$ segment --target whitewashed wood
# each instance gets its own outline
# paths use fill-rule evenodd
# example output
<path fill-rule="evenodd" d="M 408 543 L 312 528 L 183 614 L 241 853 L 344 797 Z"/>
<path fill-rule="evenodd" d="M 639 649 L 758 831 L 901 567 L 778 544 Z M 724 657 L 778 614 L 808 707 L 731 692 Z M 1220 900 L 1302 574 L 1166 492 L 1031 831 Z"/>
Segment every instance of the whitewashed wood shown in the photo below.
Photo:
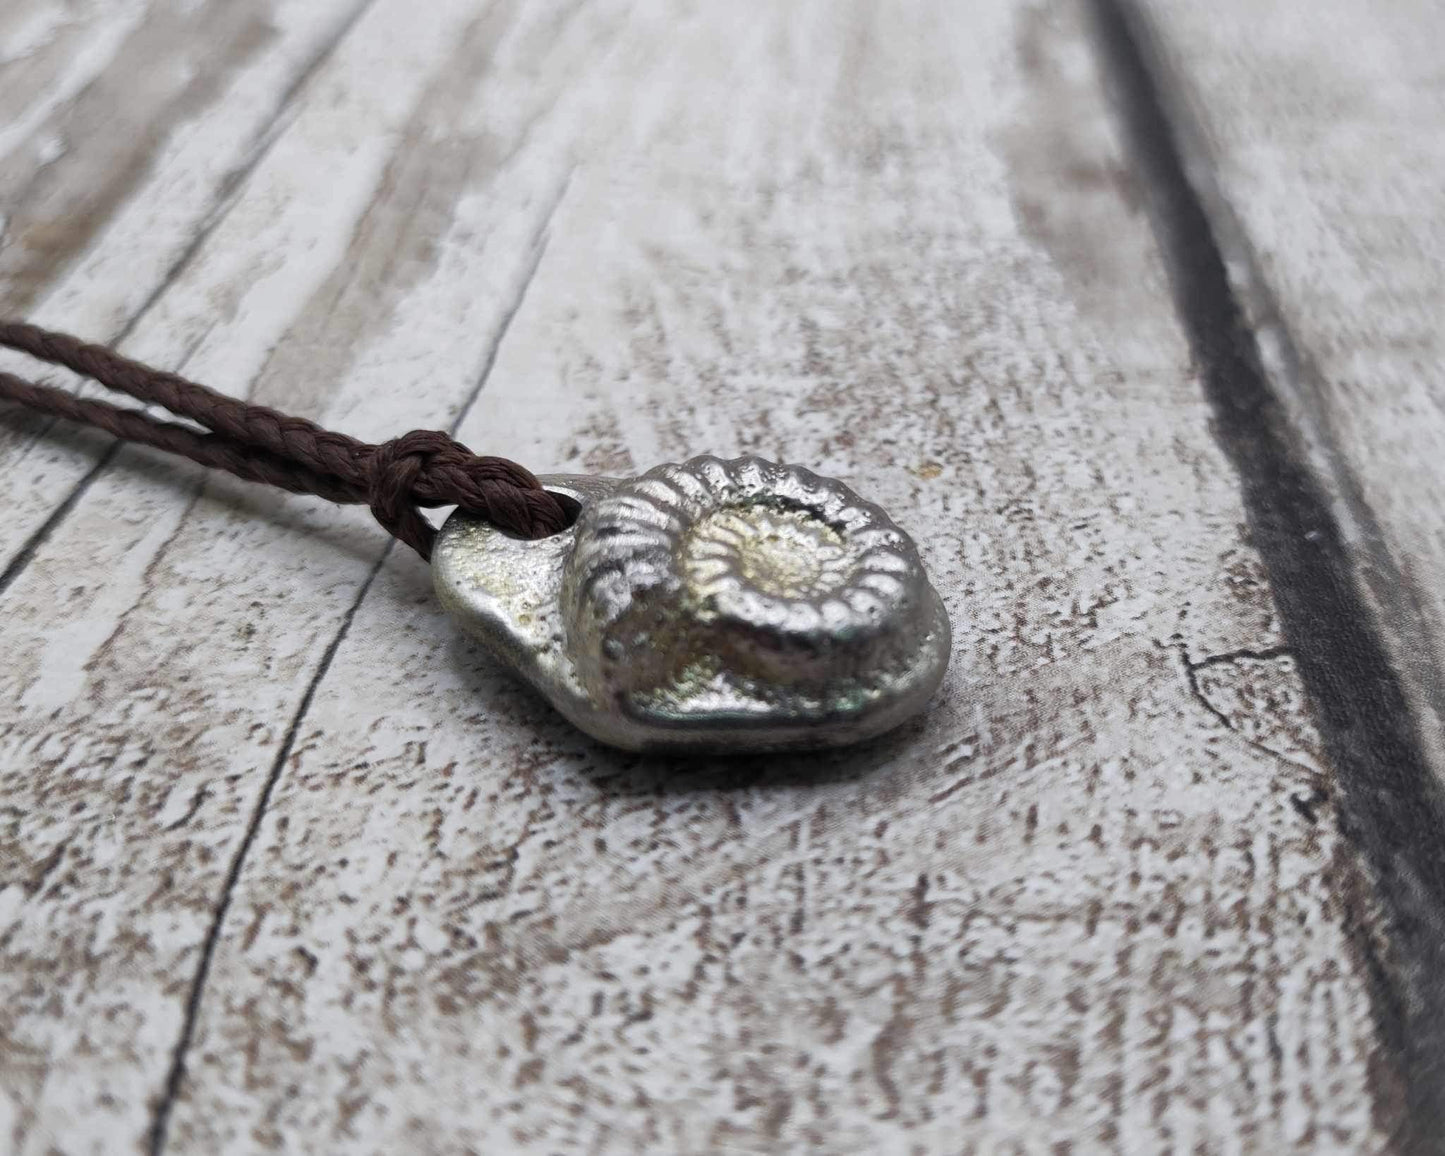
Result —
<path fill-rule="evenodd" d="M 5 727 L 0 746 L 7 814 L 8 905 L 33 890 L 62 917 L 8 910 L 6 1028 L 14 1117 L 23 1149 L 105 1150 L 118 1131 L 143 1136 L 174 1045 L 196 956 L 224 871 L 314 668 L 385 540 L 364 515 L 220 484 L 196 502 L 197 475 L 129 452 L 101 479 L 6 595 Z M 436 7 L 422 27 L 409 3 L 376 5 L 314 82 L 295 121 L 271 150 L 202 251 L 145 318 L 134 343 L 196 344 L 189 370 L 251 395 L 378 437 L 400 420 L 444 424 L 473 387 L 567 172 L 567 160 L 536 121 L 559 86 L 574 77 L 579 48 L 597 45 L 596 14 L 560 30 L 521 29 L 549 45 L 550 84 L 530 75 L 476 91 L 496 24 L 464 2 Z M 507 161 L 531 131 L 530 166 L 514 173 Z M 411 282 L 439 266 L 451 274 L 423 292 Z M 93 952 L 104 962 L 101 977 L 77 965 Z M 390 293 L 370 280 L 373 267 L 387 269 Z M 89 819 L 72 811 L 87 782 Z M 189 628 L 158 625 L 179 613 Z M 189 814 L 195 829 L 171 827 Z M 318 335 L 309 319 L 331 320 Z"/>
<path fill-rule="evenodd" d="M 1219 454 L 1074 10 L 995 2 L 958 21 L 953 5 L 430 4 L 376 1 L 298 96 L 297 110 L 188 263 L 141 319 L 130 347 L 207 380 L 370 436 L 457 417 L 497 352 L 462 436 L 544 468 L 624 471 L 699 451 L 759 451 L 843 475 L 915 531 L 955 620 L 955 663 L 934 711 L 893 739 L 852 754 L 687 766 L 593 747 L 453 634 L 416 560 L 384 546 L 363 513 L 266 493 L 123 450 L 3 594 L 1 698 L 0 1110 L 17 1151 L 106 1151 L 148 1136 L 211 920 L 225 917 L 167 1135 L 174 1151 L 942 1151 L 1083 1146 L 1376 1149 L 1390 1128 L 1391 1074 L 1378 1052 L 1350 921 L 1372 920 L 1368 890 L 1337 835 L 1331 788 L 1288 656 L 1249 658 L 1282 643 L 1235 487 Z"/>
<path fill-rule="evenodd" d="M 1288 0 L 1235 0 L 1207 6 L 1164 0 L 1148 5 L 1157 41 L 1203 140 L 1213 183 L 1229 205 L 1238 249 L 1255 263 L 1235 270 L 1265 332 L 1265 353 L 1281 394 L 1294 399 L 1300 425 L 1312 430 L 1321 473 L 1347 475 L 1337 497 L 1342 522 L 1354 537 L 1363 581 L 1376 599 L 1399 669 L 1406 675 L 1438 775 L 1445 776 L 1445 509 L 1435 497 L 1445 486 L 1445 388 L 1445 134 L 1445 63 L 1438 49 L 1445 32 L 1445 8 L 1418 0 L 1331 0 L 1310 6 L 1307 19 Z"/>
<path fill-rule="evenodd" d="M 0 154 L 7 154 L 54 111 L 76 96 L 115 53 L 120 43 L 143 18 L 148 6 L 146 0 L 92 0 L 88 3 L 66 5 L 47 0 L 14 0 L 0 11 L 0 116 Z"/>
<path fill-rule="evenodd" d="M 150 301 L 187 260 L 195 244 L 228 209 L 233 186 L 265 153 L 290 111 L 295 91 L 351 24 L 366 0 L 280 0 L 270 5 L 152 1 L 144 4 L 116 3 L 78 14 L 52 2 L 14 10 L 0 52 L 17 58 L 0 70 L 0 108 L 24 110 L 0 130 L 0 242 L 0 311 L 104 339 L 130 333 Z M 34 421 L 0 425 L 0 484 L 7 498 L 7 516 L 0 524 L 0 558 L 10 560 L 93 465 L 101 440 L 69 432 L 46 437 L 50 422 Z M 187 357 L 195 337 L 164 325 L 137 332 L 125 351 L 177 365 Z M 27 83 L 42 82 L 33 100 L 6 88 L 25 89 Z M 23 359 L 5 358 L 5 367 L 25 372 Z"/>

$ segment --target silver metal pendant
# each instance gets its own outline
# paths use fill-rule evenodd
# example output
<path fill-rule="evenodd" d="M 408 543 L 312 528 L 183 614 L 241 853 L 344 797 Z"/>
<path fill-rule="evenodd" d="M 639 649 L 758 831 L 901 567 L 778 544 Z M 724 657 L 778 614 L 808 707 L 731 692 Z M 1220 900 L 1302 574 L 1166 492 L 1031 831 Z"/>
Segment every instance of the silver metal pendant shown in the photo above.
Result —
<path fill-rule="evenodd" d="M 575 725 L 605 743 L 633 750 L 752 751 L 840 746 L 879 735 L 918 712 L 941 681 L 950 652 L 950 628 L 941 600 L 929 582 L 913 541 L 880 509 L 835 480 L 753 457 L 728 461 L 707 456 L 656 468 L 636 479 L 549 475 L 541 483 L 581 504 L 573 527 L 546 540 L 522 541 L 458 511 L 446 520 L 431 558 L 438 596 L 465 628 L 526 679 Z"/>

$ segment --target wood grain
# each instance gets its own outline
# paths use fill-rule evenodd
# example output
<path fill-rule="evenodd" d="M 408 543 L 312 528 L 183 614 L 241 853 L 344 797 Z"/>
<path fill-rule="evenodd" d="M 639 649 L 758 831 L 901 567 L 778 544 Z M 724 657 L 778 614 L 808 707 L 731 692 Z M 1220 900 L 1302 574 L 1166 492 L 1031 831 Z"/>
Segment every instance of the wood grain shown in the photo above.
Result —
<path fill-rule="evenodd" d="M 144 1137 L 178 1037 L 189 986 L 226 869 L 289 725 L 347 606 L 383 548 L 384 540 L 360 513 L 298 502 L 275 517 L 275 502 L 238 488 L 201 500 L 197 475 L 126 452 L 92 486 L 7 593 L 6 725 L 0 743 L 7 808 L 7 902 L 35 897 L 69 914 L 54 924 L 31 909 L 15 920 L 7 951 L 6 1087 L 16 1089 L 18 1147 L 102 1150 L 119 1129 Z M 263 372 L 283 335 L 354 258 L 353 239 L 379 211 L 405 221 L 416 204 L 375 206 L 430 74 L 474 17 L 471 4 L 454 4 L 418 31 L 409 5 L 375 7 L 312 82 L 297 114 L 193 260 L 147 315 L 148 331 L 183 348 L 195 343 L 191 371 L 258 396 L 378 435 L 400 419 L 444 425 L 473 384 L 532 256 L 537 228 L 567 171 L 564 160 L 540 164 L 492 198 L 460 186 L 452 227 L 467 237 L 466 260 L 432 295 L 407 294 L 393 323 L 405 342 L 376 348 L 365 368 L 342 363 L 333 376 L 268 379 Z M 398 247 L 395 231 L 376 234 L 394 261 L 427 265 L 450 257 L 427 232 Z M 526 124 L 527 101 L 511 99 L 512 119 L 492 117 L 485 142 L 503 157 Z M 447 164 L 455 141 L 441 132 L 413 142 Z M 293 540 L 264 565 L 253 535 Z M 180 613 L 195 631 L 151 630 L 157 614 Z M 345 344 L 349 314 L 342 304 L 332 335 Z M 128 843 L 136 850 L 115 858 L 101 849 Z M 103 907 L 113 911 L 98 928 L 91 920 Z M 201 881 L 202 862 L 222 872 Z M 478 164 L 479 185 L 496 168 Z M 87 976 L 94 955 L 104 974 Z"/>
<path fill-rule="evenodd" d="M 1105 0 L 1095 6 L 1142 170 L 1149 173 L 1155 214 L 1175 271 L 1176 294 L 1217 418 L 1220 439 L 1240 475 L 1251 526 L 1340 785 L 1341 825 L 1365 862 L 1385 914 L 1389 947 L 1372 969 L 1380 1045 L 1398 1055 L 1406 1107 L 1395 1140 L 1402 1150 L 1435 1151 L 1445 1119 L 1445 868 L 1438 851 L 1445 814 L 1440 704 L 1445 698 L 1436 646 L 1441 606 L 1433 509 L 1409 512 L 1410 496 L 1437 473 L 1441 431 L 1429 370 L 1392 336 L 1413 328 L 1428 345 L 1442 296 L 1440 272 L 1427 256 L 1434 227 L 1428 199 L 1391 200 L 1439 151 L 1438 135 L 1415 131 L 1416 115 L 1439 104 L 1439 64 L 1416 46 L 1440 18 L 1413 5 L 1328 4 L 1307 26 L 1279 5 L 1237 10 L 1204 30 L 1166 6 L 1156 23 L 1137 7 Z M 1420 238 L 1423 265 L 1395 261 L 1383 235 L 1403 230 Z M 1270 179 L 1279 162 L 1258 162 L 1265 140 L 1303 159 L 1285 180 Z M 1358 184 L 1352 175 L 1363 166 L 1380 179 Z M 1236 34 L 1247 26 L 1253 33 L 1241 57 Z M 1390 79 L 1361 82 L 1376 67 Z M 1339 260 L 1346 249 L 1364 266 Z"/>
<path fill-rule="evenodd" d="M 1339 831 L 1339 784 L 1313 723 L 1228 460 L 1210 436 L 1208 410 L 1078 4 L 997 0 L 961 18 L 950 4 L 433 3 L 376 2 L 315 17 L 280 66 L 272 34 L 235 65 L 256 87 L 217 80 L 194 115 L 236 140 L 223 201 L 200 196 L 142 293 L 124 281 L 140 235 L 98 227 L 34 310 L 75 330 L 134 316 L 128 350 L 371 439 L 429 423 L 541 469 L 627 471 L 698 452 L 762 452 L 844 477 L 914 531 L 955 624 L 951 674 L 931 713 L 889 740 L 830 756 L 683 763 L 614 754 L 582 739 L 454 632 L 431 597 L 426 572 L 356 511 L 250 489 L 126 449 L 97 471 L 91 444 L 70 442 L 60 476 L 35 477 L 54 442 L 6 416 L 0 482 L 22 512 L 0 622 L 8 664 L 0 674 L 0 1130 L 18 1151 L 719 1151 L 1380 1150 L 1401 1122 L 1400 1057 L 1380 1045 L 1370 970 L 1388 938 L 1367 870 Z M 111 223 L 154 202 L 165 159 L 116 191 Z M 133 100 L 145 124 L 168 124 L 175 88 Z"/>
<path fill-rule="evenodd" d="M 363 9 L 365 0 L 277 0 L 271 5 L 155 1 L 103 6 L 83 20 L 66 14 L 67 5 L 34 5 L 30 21 L 17 20 L 5 49 L 30 67 L 0 69 L 0 102 L 25 111 L 0 131 L 6 165 L 0 171 L 0 310 L 48 325 L 70 327 L 97 339 L 122 339 L 126 352 L 176 365 L 186 360 L 196 336 L 171 326 L 140 323 L 230 207 L 236 188 L 272 146 L 298 92 Z M 7 497 L 7 516 L 0 525 L 0 557 L 9 562 L 46 528 L 51 515 L 94 467 L 101 442 L 33 419 L 0 425 L 0 483 Z M 40 92 L 26 102 L 26 81 L 41 82 Z M 28 370 L 23 361 L 6 358 L 7 369 Z"/>
<path fill-rule="evenodd" d="M 1206 152 L 1213 188 L 1230 215 L 1219 222 L 1238 251 L 1238 287 L 1264 333 L 1268 367 L 1282 395 L 1291 401 L 1356 551 L 1361 574 L 1410 690 L 1437 775 L 1445 776 L 1445 585 L 1438 578 L 1445 560 L 1445 519 L 1419 496 L 1439 489 L 1445 436 L 1439 369 L 1445 349 L 1440 322 L 1445 313 L 1445 232 L 1440 223 L 1445 203 L 1445 146 L 1434 129 L 1445 115 L 1445 67 L 1431 47 L 1445 30 L 1445 14 L 1432 4 L 1330 0 L 1304 20 L 1285 2 L 1224 4 L 1208 16 L 1183 2 L 1152 5 L 1153 23 L 1201 152 Z"/>

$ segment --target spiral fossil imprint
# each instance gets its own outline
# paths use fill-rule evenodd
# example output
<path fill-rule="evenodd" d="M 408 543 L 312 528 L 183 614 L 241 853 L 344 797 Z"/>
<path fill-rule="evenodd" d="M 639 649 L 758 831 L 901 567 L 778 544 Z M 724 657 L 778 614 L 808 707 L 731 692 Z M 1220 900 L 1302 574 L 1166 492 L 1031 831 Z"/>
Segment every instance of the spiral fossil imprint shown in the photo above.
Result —
<path fill-rule="evenodd" d="M 731 461 L 701 457 L 627 480 L 569 477 L 543 478 L 547 487 L 579 501 L 580 511 L 571 530 L 540 541 L 516 540 L 460 513 L 443 528 L 433 560 L 438 592 L 467 629 L 517 670 L 578 726 L 606 742 L 634 749 L 752 750 L 841 745 L 877 735 L 919 711 L 942 678 L 949 652 L 949 623 L 911 539 L 882 510 L 834 480 L 751 456 Z"/>

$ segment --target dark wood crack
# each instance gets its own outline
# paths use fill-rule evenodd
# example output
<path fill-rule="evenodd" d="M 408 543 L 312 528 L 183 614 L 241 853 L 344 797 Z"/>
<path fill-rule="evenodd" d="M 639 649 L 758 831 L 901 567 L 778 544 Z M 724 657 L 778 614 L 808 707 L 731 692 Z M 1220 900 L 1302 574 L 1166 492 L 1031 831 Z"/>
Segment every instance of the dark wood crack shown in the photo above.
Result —
<path fill-rule="evenodd" d="M 1367 866 L 1389 944 L 1388 961 L 1374 948 L 1367 920 L 1352 920 L 1347 930 L 1368 969 L 1376 1038 L 1392 1087 L 1376 1086 L 1377 1103 L 1389 1102 L 1397 1085 L 1402 1108 L 1380 1122 L 1403 1152 L 1438 1152 L 1445 1129 L 1445 922 L 1445 857 L 1438 852 L 1445 821 L 1445 793 L 1428 763 L 1406 692 L 1360 582 L 1359 573 L 1324 482 L 1311 462 L 1304 439 L 1263 366 L 1257 337 L 1230 277 L 1221 230 L 1199 181 L 1208 179 L 1208 158 L 1176 120 L 1180 102 L 1140 9 L 1130 0 L 1090 0 L 1104 70 L 1170 273 L 1175 302 L 1213 417 L 1214 435 L 1237 475 L 1252 540 L 1264 563 L 1289 651 L 1295 659 L 1336 780 L 1341 836 Z M 1249 253 L 1228 251 L 1232 265 L 1252 265 Z M 1331 478 L 1339 490 L 1358 490 L 1351 478 Z"/>
<path fill-rule="evenodd" d="M 215 952 L 241 876 L 287 762 L 291 760 L 299 733 L 313 702 L 370 589 L 396 542 L 388 541 L 368 571 L 308 683 L 259 794 L 244 833 L 232 859 L 202 944 L 199 961 L 189 989 L 181 1029 L 149 1132 L 147 1150 L 150 1156 L 158 1156 L 165 1151 L 169 1122 L 184 1085 L 187 1058 L 196 1029 Z M 485 354 L 478 377 L 446 431 L 455 436 L 486 385 L 511 324 L 523 304 L 546 251 L 551 221 L 568 189 L 572 175 L 570 170 L 551 200 L 532 239 L 532 259 L 524 271 L 518 289 L 504 311 L 496 333 Z"/>

